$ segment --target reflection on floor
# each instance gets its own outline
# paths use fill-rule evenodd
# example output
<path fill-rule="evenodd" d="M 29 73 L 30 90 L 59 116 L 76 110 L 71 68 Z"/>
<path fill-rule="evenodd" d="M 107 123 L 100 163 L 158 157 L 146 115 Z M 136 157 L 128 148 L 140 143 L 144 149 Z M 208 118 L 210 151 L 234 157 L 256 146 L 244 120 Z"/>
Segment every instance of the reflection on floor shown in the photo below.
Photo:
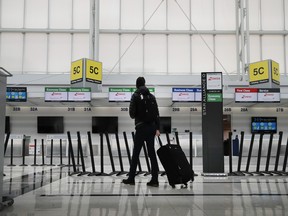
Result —
<path fill-rule="evenodd" d="M 121 180 L 127 176 L 82 176 L 68 176 L 69 168 L 66 167 L 61 168 L 57 166 L 52 167 L 46 166 L 15 166 L 13 167 L 5 166 L 4 171 L 6 175 L 4 178 L 4 194 L 14 198 L 14 204 L 0 212 L 0 215 L 26 216 L 39 215 L 43 216 L 50 215 L 66 215 L 129 216 L 171 216 L 182 216 L 193 215 L 197 216 L 250 215 L 288 215 L 288 176 L 283 176 L 221 177 L 217 178 L 213 177 L 204 177 L 200 175 L 196 177 L 194 182 L 189 184 L 187 189 L 178 187 L 174 189 L 168 184 L 166 176 L 160 176 L 159 179 L 160 184 L 159 188 L 147 187 L 146 183 L 150 180 L 150 176 L 140 175 L 136 177 L 136 182 L 135 186 L 122 185 Z"/>

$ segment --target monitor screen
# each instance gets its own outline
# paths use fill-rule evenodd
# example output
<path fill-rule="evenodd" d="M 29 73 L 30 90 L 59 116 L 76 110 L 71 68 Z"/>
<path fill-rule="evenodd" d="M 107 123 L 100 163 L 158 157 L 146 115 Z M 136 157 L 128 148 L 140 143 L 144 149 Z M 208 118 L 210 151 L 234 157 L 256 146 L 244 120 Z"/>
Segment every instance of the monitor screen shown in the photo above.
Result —
<path fill-rule="evenodd" d="M 58 116 L 38 116 L 37 121 L 37 132 L 40 133 L 55 134 L 60 133 L 64 133 L 64 117 Z"/>
<path fill-rule="evenodd" d="M 168 132 L 166 133 L 171 133 L 171 117 L 160 117 L 160 133 L 164 133 Z"/>
<path fill-rule="evenodd" d="M 8 116 L 6 116 L 5 121 L 5 131 L 6 135 L 8 133 L 10 133 L 10 117 Z"/>
<path fill-rule="evenodd" d="M 9 102 L 26 102 L 27 100 L 27 87 L 7 87 L 6 90 L 6 101 Z"/>
<path fill-rule="evenodd" d="M 118 133 L 118 117 L 107 117 L 109 116 L 103 117 L 99 117 L 93 116 L 92 119 L 92 133 Z"/>
<path fill-rule="evenodd" d="M 251 120 L 251 133 L 277 133 L 277 118 L 275 117 L 252 117 Z"/>

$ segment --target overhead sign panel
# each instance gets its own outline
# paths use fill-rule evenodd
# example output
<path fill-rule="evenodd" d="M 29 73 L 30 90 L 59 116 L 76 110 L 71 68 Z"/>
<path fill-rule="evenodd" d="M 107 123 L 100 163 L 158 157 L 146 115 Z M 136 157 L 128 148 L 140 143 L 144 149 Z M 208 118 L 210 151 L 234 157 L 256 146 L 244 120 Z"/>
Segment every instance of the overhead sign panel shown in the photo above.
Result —
<path fill-rule="evenodd" d="M 50 87 L 46 87 L 45 90 L 45 102 L 64 102 L 71 101 L 69 102 L 77 101 L 77 102 L 81 101 L 86 102 L 91 101 L 91 88 L 66 88 Z"/>
<path fill-rule="evenodd" d="M 91 88 L 69 88 L 68 91 L 68 101 L 78 101 L 87 102 L 91 101 Z"/>
<path fill-rule="evenodd" d="M 263 61 L 252 63 L 249 66 L 249 71 L 250 85 L 254 85 L 264 83 L 268 83 L 269 81 L 269 62 L 270 61 L 267 60 Z"/>
<path fill-rule="evenodd" d="M 131 88 L 109 88 L 109 100 L 110 102 L 114 102 L 118 101 L 127 102 L 131 100 L 132 90 Z"/>
<path fill-rule="evenodd" d="M 242 103 L 240 102 L 245 103 L 250 102 L 248 103 L 257 102 L 257 97 L 258 89 L 256 88 L 235 88 L 235 102 Z"/>
<path fill-rule="evenodd" d="M 271 69 L 272 77 L 272 82 L 278 85 L 280 85 L 280 77 L 279 64 L 276 62 L 272 60 L 271 61 L 271 65 L 272 71 Z"/>
<path fill-rule="evenodd" d="M 84 63 L 82 59 L 75 61 L 71 63 L 70 79 L 71 83 L 72 84 L 79 83 L 77 82 L 82 82 L 83 80 L 83 70 L 84 66 L 83 62 Z"/>
<path fill-rule="evenodd" d="M 100 84 L 102 83 L 102 63 L 100 62 L 95 61 L 88 59 L 86 59 L 86 81 L 89 82 Z"/>
<path fill-rule="evenodd" d="M 172 101 L 175 102 L 191 102 L 195 101 L 195 93 L 193 88 L 172 88 Z"/>
<path fill-rule="evenodd" d="M 264 104 L 264 102 L 268 103 L 266 102 L 275 103 L 279 103 L 280 101 L 280 89 L 278 88 L 273 88 L 268 89 L 259 89 L 258 94 L 258 102 L 263 102 Z"/>
<path fill-rule="evenodd" d="M 67 101 L 68 99 L 68 89 L 66 88 L 60 88 L 46 87 L 45 90 L 45 94 L 44 99 L 45 97 L 45 102 L 52 102 L 56 101 L 60 102 L 63 101 Z"/>

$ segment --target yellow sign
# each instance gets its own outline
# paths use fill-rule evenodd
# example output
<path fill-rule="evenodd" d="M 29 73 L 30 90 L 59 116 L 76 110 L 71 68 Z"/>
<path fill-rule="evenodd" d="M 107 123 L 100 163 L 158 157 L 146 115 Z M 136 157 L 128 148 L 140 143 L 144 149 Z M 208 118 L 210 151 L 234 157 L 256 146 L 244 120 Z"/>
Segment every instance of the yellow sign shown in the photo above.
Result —
<path fill-rule="evenodd" d="M 70 79 L 70 83 L 72 84 L 83 81 L 83 60 L 81 59 L 76 61 L 75 61 L 71 63 Z"/>
<path fill-rule="evenodd" d="M 267 60 L 259 62 L 251 63 L 249 67 L 249 71 L 250 85 L 254 85 L 257 84 L 265 83 L 269 82 L 269 61 Z"/>
<path fill-rule="evenodd" d="M 87 59 L 86 62 L 86 81 L 89 82 L 101 84 L 102 82 L 102 63 L 100 62 L 95 61 Z"/>
<path fill-rule="evenodd" d="M 272 60 L 271 63 L 271 68 L 272 78 L 272 82 L 278 85 L 280 85 L 280 74 L 279 67 L 279 63 L 276 62 Z"/>

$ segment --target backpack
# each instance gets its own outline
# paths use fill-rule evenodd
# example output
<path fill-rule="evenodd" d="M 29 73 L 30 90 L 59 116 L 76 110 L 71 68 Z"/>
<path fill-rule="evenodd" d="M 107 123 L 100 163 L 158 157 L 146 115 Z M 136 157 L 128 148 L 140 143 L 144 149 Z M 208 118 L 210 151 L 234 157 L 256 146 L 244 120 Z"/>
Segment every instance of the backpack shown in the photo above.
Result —
<path fill-rule="evenodd" d="M 142 122 L 152 122 L 156 121 L 157 117 L 158 117 L 159 113 L 156 100 L 154 96 L 152 94 L 144 95 L 140 93 L 140 100 L 138 108 L 138 112 L 139 120 Z"/>

